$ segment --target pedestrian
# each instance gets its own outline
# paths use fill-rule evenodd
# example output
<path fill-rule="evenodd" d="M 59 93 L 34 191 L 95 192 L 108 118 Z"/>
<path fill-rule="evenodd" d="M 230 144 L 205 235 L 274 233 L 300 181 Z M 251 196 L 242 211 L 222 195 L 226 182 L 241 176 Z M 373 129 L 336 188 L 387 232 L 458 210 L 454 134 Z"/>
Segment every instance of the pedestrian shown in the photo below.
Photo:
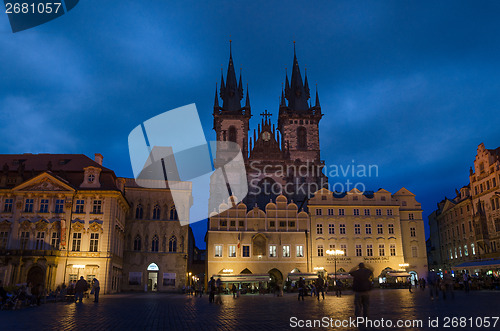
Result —
<path fill-rule="evenodd" d="M 221 294 L 222 296 L 222 290 L 223 292 L 222 286 L 222 282 L 220 278 L 221 277 L 219 277 L 216 282 L 216 294 L 215 303 L 222 305 L 223 304 Z"/>
<path fill-rule="evenodd" d="M 335 286 L 336 294 L 337 297 L 341 297 L 341 293 L 343 285 L 342 281 L 339 278 L 336 282 Z"/>
<path fill-rule="evenodd" d="M 88 284 L 85 280 L 83 276 L 81 276 L 79 280 L 77 282 L 75 286 L 75 302 L 79 300 L 80 303 L 82 303 L 83 295 L 84 292 L 88 290 Z"/>
<path fill-rule="evenodd" d="M 318 280 L 317 278 L 315 286 L 316 288 L 317 299 L 319 302 L 320 298 L 320 292 L 322 295 L 323 300 L 325 299 L 324 288 L 324 281 L 321 275 L 318 275 Z"/>
<path fill-rule="evenodd" d="M 214 301 L 214 299 L 216 287 L 215 281 L 213 277 L 211 277 L 209 283 L 208 282 L 209 298 L 209 303 L 213 303 Z"/>
<path fill-rule="evenodd" d="M 428 286 L 429 284 L 430 296 L 431 300 L 434 300 L 434 296 L 437 299 L 435 300 L 439 299 L 439 279 L 435 271 L 432 270 L 428 272 L 427 281 Z"/>
<path fill-rule="evenodd" d="M 412 281 L 410 277 L 408 277 L 407 281 L 409 292 L 412 293 Z"/>
<path fill-rule="evenodd" d="M 298 294 L 298 299 L 299 301 L 302 296 L 302 301 L 304 301 L 304 297 L 306 289 L 305 288 L 305 282 L 303 278 L 301 277 L 300 276 L 298 283 L 298 289 L 299 293 Z"/>
<path fill-rule="evenodd" d="M 465 293 L 469 293 L 470 289 L 469 278 L 468 274 L 464 271 L 463 276 L 463 281 Z"/>
<path fill-rule="evenodd" d="M 233 282 L 232 289 L 233 298 L 236 298 L 236 294 L 237 290 L 236 286 Z"/>
<path fill-rule="evenodd" d="M 93 280 L 92 288 L 91 292 L 93 292 L 94 296 L 94 302 L 98 303 L 99 299 L 100 285 L 98 280 L 95 277 Z"/>
<path fill-rule="evenodd" d="M 361 317 L 368 318 L 369 308 L 369 294 L 372 287 L 373 272 L 365 267 L 364 263 L 359 263 L 357 270 L 354 269 L 350 271 L 350 274 L 353 278 L 353 290 L 355 293 L 354 306 L 355 304 L 355 317 Z"/>

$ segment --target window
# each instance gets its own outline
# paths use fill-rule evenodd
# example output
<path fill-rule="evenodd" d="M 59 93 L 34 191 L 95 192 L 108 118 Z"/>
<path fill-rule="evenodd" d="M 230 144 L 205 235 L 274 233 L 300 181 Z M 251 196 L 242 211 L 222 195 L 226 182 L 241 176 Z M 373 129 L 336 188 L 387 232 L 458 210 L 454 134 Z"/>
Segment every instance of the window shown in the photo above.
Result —
<path fill-rule="evenodd" d="M 378 224 L 377 227 L 377 234 L 383 234 L 383 226 L 382 224 Z"/>
<path fill-rule="evenodd" d="M 172 207 L 170 210 L 170 220 L 178 220 L 178 215 L 175 207 Z"/>
<path fill-rule="evenodd" d="M 4 210 L 4 212 L 12 212 L 13 206 L 13 199 L 5 199 Z"/>
<path fill-rule="evenodd" d="M 341 244 L 340 247 L 340 251 L 341 249 L 344 253 L 344 256 L 348 255 L 347 254 L 347 245 L 345 244 Z"/>
<path fill-rule="evenodd" d="M 70 273 L 69 278 L 70 283 L 74 281 L 76 282 L 78 279 L 78 275 L 76 274 L 71 274 Z"/>
<path fill-rule="evenodd" d="M 305 128 L 303 127 L 298 127 L 297 130 L 297 148 L 300 149 L 305 149 L 307 146 L 307 132 Z"/>
<path fill-rule="evenodd" d="M 41 199 L 40 202 L 40 213 L 48 213 L 49 201 L 48 199 Z"/>
<path fill-rule="evenodd" d="M 102 212 L 102 200 L 94 200 L 93 203 L 93 214 L 101 214 Z"/>
<path fill-rule="evenodd" d="M 56 199 L 55 208 L 55 213 L 63 213 L 64 211 L 64 199 Z"/>
<path fill-rule="evenodd" d="M 245 257 L 250 257 L 250 246 L 248 245 L 243 245 L 242 248 L 242 256 Z"/>
<path fill-rule="evenodd" d="M 475 252 L 475 246 L 473 242 L 471 245 L 471 250 L 473 255 L 477 254 Z"/>
<path fill-rule="evenodd" d="M 371 224 L 366 224 L 365 227 L 365 233 L 367 234 L 371 234 L 372 232 Z"/>
<path fill-rule="evenodd" d="M 468 222 L 469 226 L 469 232 L 472 232 L 473 231 L 472 226 L 472 222 L 470 221 Z"/>
<path fill-rule="evenodd" d="M 33 212 L 33 209 L 34 199 L 26 199 L 25 202 L 25 207 L 24 212 L 29 212 L 29 213 Z"/>
<path fill-rule="evenodd" d="M 6 249 L 7 247 L 7 243 L 9 235 L 9 232 L 5 231 L 1 231 L 3 232 L 0 232 L 0 249 Z"/>
<path fill-rule="evenodd" d="M 317 234 L 321 234 L 323 233 L 323 229 L 322 224 L 317 224 Z"/>
<path fill-rule="evenodd" d="M 354 210 L 353 208 L 353 215 L 355 216 L 359 216 L 359 209 L 355 208 Z"/>
<path fill-rule="evenodd" d="M 303 245 L 297 245 L 296 248 L 296 256 L 299 257 L 304 257 Z"/>
<path fill-rule="evenodd" d="M 230 222 L 230 226 L 233 227 L 237 226 L 236 225 L 236 221 L 232 220 Z"/>
<path fill-rule="evenodd" d="M 460 245 L 459 250 L 459 256 L 462 257 L 462 249 Z"/>
<path fill-rule="evenodd" d="M 392 216 L 393 214 L 393 210 L 392 209 L 388 209 L 387 212 L 387 216 Z"/>
<path fill-rule="evenodd" d="M 275 227 L 275 221 L 270 221 L 270 227 Z"/>
<path fill-rule="evenodd" d="M 367 256 L 373 256 L 373 248 L 371 244 L 368 244 L 367 247 Z"/>
<path fill-rule="evenodd" d="M 321 257 L 322 257 L 324 252 L 323 251 L 323 245 L 318 245 L 317 248 L 318 256 Z"/>
<path fill-rule="evenodd" d="M 75 213 L 84 213 L 84 200 L 77 200 L 76 203 Z"/>
<path fill-rule="evenodd" d="M 220 226 L 223 227 L 227 227 L 227 221 L 225 220 L 220 220 Z"/>
<path fill-rule="evenodd" d="M 222 257 L 222 245 L 215 245 L 215 257 Z"/>
<path fill-rule="evenodd" d="M 411 227 L 410 230 L 410 236 L 412 237 L 416 237 L 416 229 L 413 227 Z"/>
<path fill-rule="evenodd" d="M 99 233 L 91 233 L 90 236 L 90 246 L 89 251 L 92 252 L 98 252 L 98 245 L 99 237 Z"/>
<path fill-rule="evenodd" d="M 495 230 L 498 232 L 500 232 L 500 219 L 498 218 L 496 219 L 495 220 Z"/>
<path fill-rule="evenodd" d="M 236 245 L 229 245 L 228 248 L 228 256 L 231 257 L 236 257 Z"/>
<path fill-rule="evenodd" d="M 316 209 L 316 215 L 320 216 L 321 214 L 322 216 L 322 209 Z"/>
<path fill-rule="evenodd" d="M 276 245 L 270 245 L 269 248 L 269 257 L 277 257 L 277 254 Z"/>
<path fill-rule="evenodd" d="M 290 246 L 288 245 L 284 245 L 283 248 L 283 257 L 290 257 Z"/>
<path fill-rule="evenodd" d="M 295 222 L 294 221 L 290 221 L 289 223 L 289 227 L 292 228 L 296 227 L 295 226 Z"/>
<path fill-rule="evenodd" d="M 418 248 L 416 246 L 412 246 L 412 257 L 414 258 L 418 257 Z"/>
<path fill-rule="evenodd" d="M 379 256 L 385 256 L 385 248 L 384 244 L 379 244 Z"/>
<path fill-rule="evenodd" d="M 175 236 L 172 236 L 169 240 L 169 252 L 177 252 L 177 241 Z M 219 246 L 220 246 L 220 257 L 221 255 L 222 257 L 222 245 L 217 245 Z M 217 255 L 217 246 L 216 247 L 216 256 L 219 256 L 219 255 Z"/>
<path fill-rule="evenodd" d="M 159 220 L 160 218 L 161 213 L 161 209 L 160 209 L 159 205 L 155 205 L 153 211 L 153 219 L 155 220 Z"/>
<path fill-rule="evenodd" d="M 365 209 L 364 212 L 365 217 L 366 216 L 370 216 L 370 209 Z"/>
<path fill-rule="evenodd" d="M 73 233 L 72 250 L 73 251 L 80 251 L 81 249 L 81 240 L 82 234 L 80 233 Z"/>
<path fill-rule="evenodd" d="M 53 232 L 52 231 L 51 245 L 52 249 L 56 250 L 59 249 L 60 237 L 60 233 L 57 231 Z"/>
<path fill-rule="evenodd" d="M 358 245 L 354 246 L 356 247 L 356 256 L 362 256 L 362 252 L 361 245 L 356 244 Z"/>
<path fill-rule="evenodd" d="M 328 214 L 329 216 L 333 216 L 334 214 L 334 209 L 333 208 L 329 208 L 328 210 Z"/>
<path fill-rule="evenodd" d="M 239 227 L 244 227 L 244 221 L 239 221 Z"/>
<path fill-rule="evenodd" d="M 337 215 L 341 216 L 344 216 L 345 214 L 345 209 L 341 208 L 343 209 L 339 209 L 339 214 Z"/>
<path fill-rule="evenodd" d="M 345 234 L 346 232 L 346 228 L 345 224 L 340 224 L 340 226 L 339 230 L 340 234 Z"/>
<path fill-rule="evenodd" d="M 394 224 L 389 224 L 388 227 L 388 233 L 390 234 L 394 234 Z"/>
<path fill-rule="evenodd" d="M 45 232 L 37 232 L 35 244 L 35 250 L 43 250 L 44 248 L 44 244 Z"/>
<path fill-rule="evenodd" d="M 396 256 L 396 246 L 393 244 L 391 244 L 390 247 L 390 255 L 392 256 Z"/>
<path fill-rule="evenodd" d="M 280 221 L 279 224 L 279 226 L 284 228 L 285 226 L 286 228 L 286 222 L 284 221 Z"/>
<path fill-rule="evenodd" d="M 335 232 L 335 228 L 333 223 L 330 223 L 329 226 L 329 234 L 334 234 Z"/>
<path fill-rule="evenodd" d="M 360 232 L 360 224 L 355 224 L 355 234 L 358 234 L 359 236 Z"/>
<path fill-rule="evenodd" d="M 88 179 L 88 183 L 93 183 L 95 179 L 95 175 L 91 174 L 90 174 L 87 179 Z"/>
<path fill-rule="evenodd" d="M 376 216 L 381 216 L 382 214 L 382 210 L 380 209 L 376 209 Z"/>
<path fill-rule="evenodd" d="M 414 214 L 413 213 L 409 213 L 409 220 L 413 220 L 414 218 Z"/>
<path fill-rule="evenodd" d="M 138 234 L 134 240 L 134 244 L 133 242 L 134 245 L 133 250 L 136 251 L 141 251 L 141 238 Z"/>
<path fill-rule="evenodd" d="M 21 250 L 25 250 L 28 249 L 29 237 L 29 233 L 28 231 L 25 231 L 21 232 L 20 244 L 20 248 Z"/>
<path fill-rule="evenodd" d="M 236 128 L 234 126 L 230 126 L 228 132 L 228 140 L 231 142 L 235 142 L 237 141 L 237 137 Z"/>

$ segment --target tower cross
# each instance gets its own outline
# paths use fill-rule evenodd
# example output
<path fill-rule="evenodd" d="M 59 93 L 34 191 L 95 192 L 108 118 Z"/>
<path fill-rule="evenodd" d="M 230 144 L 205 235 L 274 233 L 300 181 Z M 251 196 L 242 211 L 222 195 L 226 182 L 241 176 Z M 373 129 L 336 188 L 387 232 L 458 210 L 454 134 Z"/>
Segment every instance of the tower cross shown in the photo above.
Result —
<path fill-rule="evenodd" d="M 272 116 L 272 113 L 268 113 L 267 108 L 264 112 L 264 113 L 259 114 L 265 118 L 265 119 L 266 121 L 268 117 Z"/>

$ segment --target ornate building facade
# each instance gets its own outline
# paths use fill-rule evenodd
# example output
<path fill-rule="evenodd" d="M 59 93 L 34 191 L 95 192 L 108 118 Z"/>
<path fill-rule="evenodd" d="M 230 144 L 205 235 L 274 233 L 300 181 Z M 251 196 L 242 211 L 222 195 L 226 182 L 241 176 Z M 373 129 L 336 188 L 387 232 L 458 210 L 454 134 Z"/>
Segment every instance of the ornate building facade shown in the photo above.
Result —
<path fill-rule="evenodd" d="M 469 172 L 469 184 L 456 191 L 456 197 L 452 199 L 446 198 L 438 204 L 438 208 L 429 217 L 429 224 L 431 229 L 430 244 L 430 264 L 433 268 L 447 270 L 453 269 L 474 272 L 493 270 L 498 270 L 500 254 L 499 250 L 500 240 L 500 206 L 499 202 L 500 196 L 500 148 L 487 150 L 482 142 L 478 147 L 474 163 Z"/>

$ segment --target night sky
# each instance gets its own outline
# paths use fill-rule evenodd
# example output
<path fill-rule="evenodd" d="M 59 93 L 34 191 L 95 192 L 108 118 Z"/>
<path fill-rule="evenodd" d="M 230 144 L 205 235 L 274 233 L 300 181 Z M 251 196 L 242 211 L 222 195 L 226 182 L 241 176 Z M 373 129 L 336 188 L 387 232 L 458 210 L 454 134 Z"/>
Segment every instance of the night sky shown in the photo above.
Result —
<path fill-rule="evenodd" d="M 215 83 L 220 81 L 221 67 L 227 70 L 230 38 L 236 68 L 242 68 L 244 85 L 248 82 L 253 116 L 252 129 L 260 122 L 260 113 L 268 108 L 276 123 L 279 98 L 286 68 L 292 67 L 294 39 L 302 75 L 306 67 L 312 94 L 317 83 L 324 116 L 320 125 L 322 156 L 327 165 L 368 164 L 379 166 L 379 177 L 361 179 L 370 191 L 382 187 L 394 193 L 403 186 L 415 193 L 424 210 L 424 221 L 444 197 L 454 197 L 455 189 L 467 184 L 469 171 L 480 143 L 484 142 L 487 149 L 500 146 L 500 93 L 500 3 L 496 1 L 469 2 L 455 1 L 356 1 L 249 1 L 240 4 L 236 1 L 119 1 L 83 0 L 66 15 L 39 27 L 13 34 L 5 14 L 0 15 L 1 54 L 0 109 L 0 153 L 83 153 L 92 157 L 97 152 L 104 154 L 104 165 L 114 170 L 118 176 L 132 176 L 127 141 L 128 133 L 143 121 L 168 110 L 196 102 L 207 138 L 213 140 L 212 117 Z M 205 224 L 195 224 L 196 244 L 202 248 Z"/>

